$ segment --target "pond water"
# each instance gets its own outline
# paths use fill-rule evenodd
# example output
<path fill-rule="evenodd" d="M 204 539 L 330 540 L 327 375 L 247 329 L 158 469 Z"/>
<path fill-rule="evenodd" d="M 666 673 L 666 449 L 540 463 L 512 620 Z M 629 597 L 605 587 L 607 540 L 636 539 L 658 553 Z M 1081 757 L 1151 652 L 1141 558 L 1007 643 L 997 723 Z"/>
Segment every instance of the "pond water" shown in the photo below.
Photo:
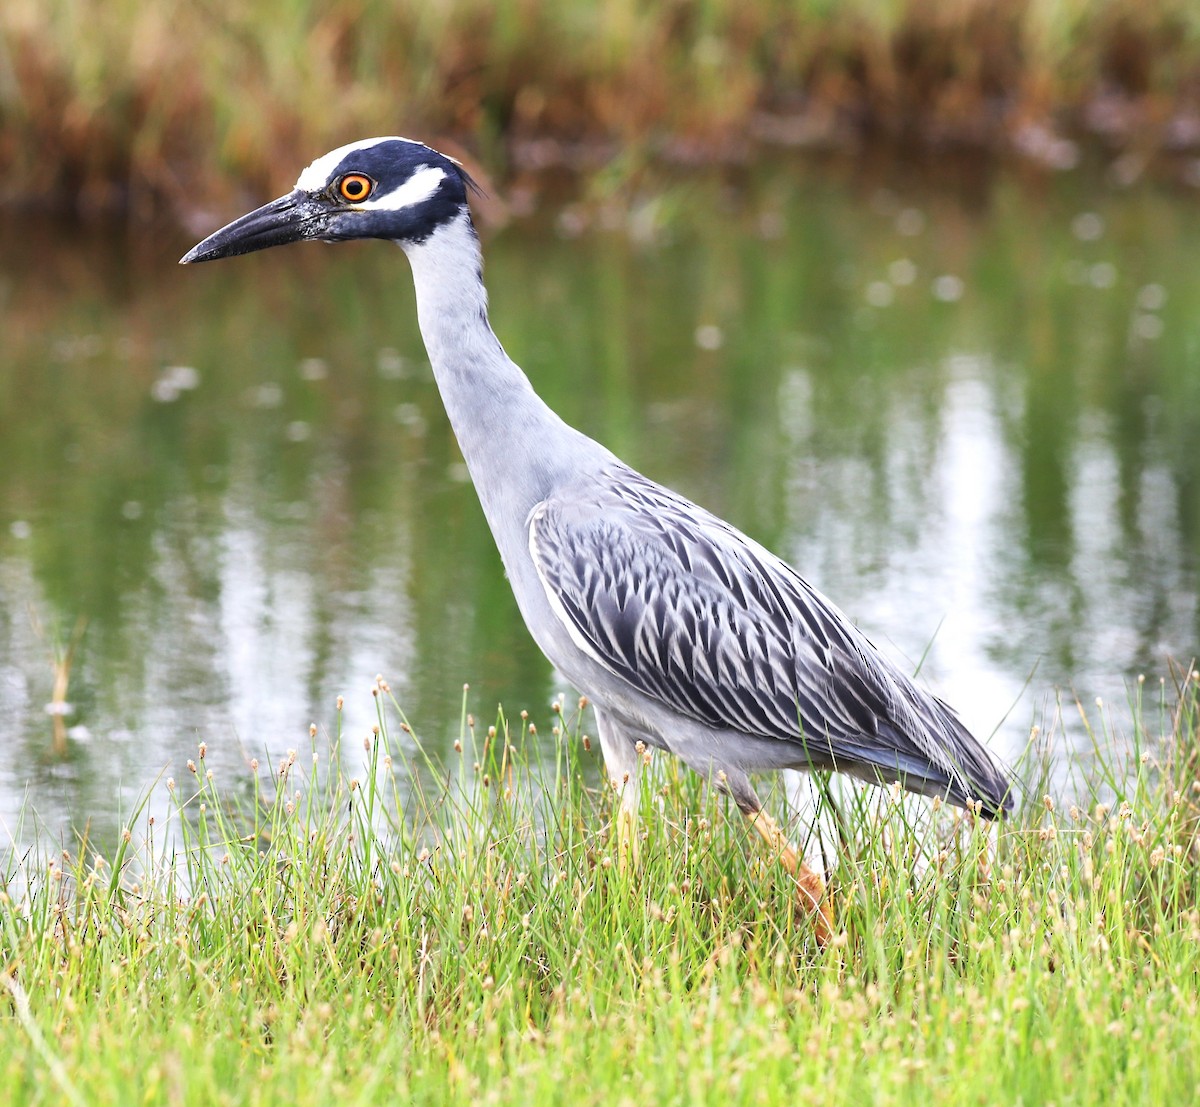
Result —
<path fill-rule="evenodd" d="M 1197 556 L 1200 516 L 1200 210 L 1195 193 L 1147 184 L 1117 191 L 1083 174 L 1052 178 L 917 176 L 781 166 L 676 183 L 656 198 L 539 213 L 483 229 L 494 328 L 554 408 L 645 472 L 687 493 L 791 560 L 890 653 L 959 708 L 973 729 L 1010 757 L 1064 700 L 1063 758 L 1083 731 L 1073 701 L 1124 700 L 1139 672 L 1157 689 L 1171 657 L 1186 663 L 1197 650 Z M 525 634 L 424 359 L 406 259 L 386 243 L 294 248 L 187 270 L 175 265 L 190 236 L 9 221 L 0 232 L 0 835 L 82 827 L 109 835 L 160 773 L 178 774 L 201 740 L 226 767 L 306 745 L 310 723 L 332 730 L 337 695 L 345 696 L 344 731 L 365 734 L 374 720 L 373 679 L 383 673 L 427 746 L 444 751 L 458 734 L 463 701 L 486 722 L 501 703 L 544 720 L 562 684 Z M 55 666 L 69 656 L 68 714 L 55 737 Z"/>

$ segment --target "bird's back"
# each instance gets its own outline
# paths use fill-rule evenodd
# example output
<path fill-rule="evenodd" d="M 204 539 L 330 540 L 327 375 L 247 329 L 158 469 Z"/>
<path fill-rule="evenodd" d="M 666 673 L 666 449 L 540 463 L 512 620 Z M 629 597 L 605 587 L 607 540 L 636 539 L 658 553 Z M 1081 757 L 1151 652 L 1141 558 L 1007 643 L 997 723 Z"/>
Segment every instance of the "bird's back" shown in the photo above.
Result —
<path fill-rule="evenodd" d="M 632 690 L 713 732 L 779 741 L 794 750 L 796 764 L 839 769 L 874 779 L 898 779 L 911 790 L 942 795 L 961 806 L 979 800 L 985 813 L 995 814 L 1006 807 L 1008 784 L 987 752 L 944 702 L 920 688 L 878 652 L 853 624 L 790 566 L 721 519 L 616 461 L 560 487 L 536 508 L 530 519 L 529 550 L 553 612 L 567 627 L 575 644 Z"/>

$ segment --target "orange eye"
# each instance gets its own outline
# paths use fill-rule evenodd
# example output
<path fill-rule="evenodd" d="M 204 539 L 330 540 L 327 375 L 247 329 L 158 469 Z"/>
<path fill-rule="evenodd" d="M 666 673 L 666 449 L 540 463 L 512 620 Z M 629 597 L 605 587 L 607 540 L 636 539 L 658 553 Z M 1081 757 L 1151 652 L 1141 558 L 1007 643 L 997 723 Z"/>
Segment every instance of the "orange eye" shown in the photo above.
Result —
<path fill-rule="evenodd" d="M 341 198 L 350 202 L 357 202 L 366 199 L 373 187 L 373 182 L 366 175 L 351 173 L 342 177 L 337 184 L 337 191 Z"/>

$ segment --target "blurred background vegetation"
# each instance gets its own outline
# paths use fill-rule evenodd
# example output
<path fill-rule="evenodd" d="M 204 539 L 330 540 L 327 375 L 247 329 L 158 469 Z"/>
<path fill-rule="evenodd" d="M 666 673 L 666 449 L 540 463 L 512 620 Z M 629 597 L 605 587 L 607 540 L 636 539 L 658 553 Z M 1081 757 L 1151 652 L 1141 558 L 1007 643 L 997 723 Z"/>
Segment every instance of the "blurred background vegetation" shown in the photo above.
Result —
<path fill-rule="evenodd" d="M 622 180 L 645 164 L 742 160 L 766 145 L 906 151 L 964 147 L 1032 159 L 1061 169 L 1075 162 L 1081 137 L 1111 152 L 1118 175 L 1135 176 L 1166 158 L 1190 157 L 1200 150 L 1200 5 L 1193 0 L 859 0 L 417 0 L 245 5 L 212 0 L 6 0 L 0 8 L 0 171 L 4 201 L 144 213 L 189 210 L 196 196 L 218 194 L 223 180 L 278 191 L 312 153 L 365 134 L 399 130 L 467 154 L 507 177 L 554 168 L 580 172 L 610 164 Z"/>

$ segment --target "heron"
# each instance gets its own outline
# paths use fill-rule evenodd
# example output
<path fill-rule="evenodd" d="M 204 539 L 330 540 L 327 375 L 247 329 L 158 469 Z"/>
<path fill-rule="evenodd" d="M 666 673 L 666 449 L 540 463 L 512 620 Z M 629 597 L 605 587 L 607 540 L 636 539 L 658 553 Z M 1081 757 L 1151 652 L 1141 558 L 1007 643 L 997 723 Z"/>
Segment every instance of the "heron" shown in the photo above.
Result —
<path fill-rule="evenodd" d="M 833 935 L 834 917 L 822 874 L 809 867 L 762 805 L 751 776 L 779 769 L 832 770 L 943 799 L 992 819 L 1013 807 L 1008 775 L 945 702 L 916 684 L 794 568 L 727 522 L 622 462 L 605 447 L 566 423 L 541 399 L 491 329 L 480 245 L 468 202 L 477 187 L 461 163 L 420 142 L 393 136 L 352 142 L 317 158 L 300 173 L 293 190 L 219 229 L 184 255 L 180 264 L 206 262 L 300 241 L 390 240 L 404 249 L 412 268 L 419 326 L 439 391 L 528 631 L 554 667 L 591 702 L 607 777 L 615 793 L 617 842 L 635 845 L 639 771 L 646 749 L 666 749 L 730 797 L 791 873 L 820 945 Z"/>

